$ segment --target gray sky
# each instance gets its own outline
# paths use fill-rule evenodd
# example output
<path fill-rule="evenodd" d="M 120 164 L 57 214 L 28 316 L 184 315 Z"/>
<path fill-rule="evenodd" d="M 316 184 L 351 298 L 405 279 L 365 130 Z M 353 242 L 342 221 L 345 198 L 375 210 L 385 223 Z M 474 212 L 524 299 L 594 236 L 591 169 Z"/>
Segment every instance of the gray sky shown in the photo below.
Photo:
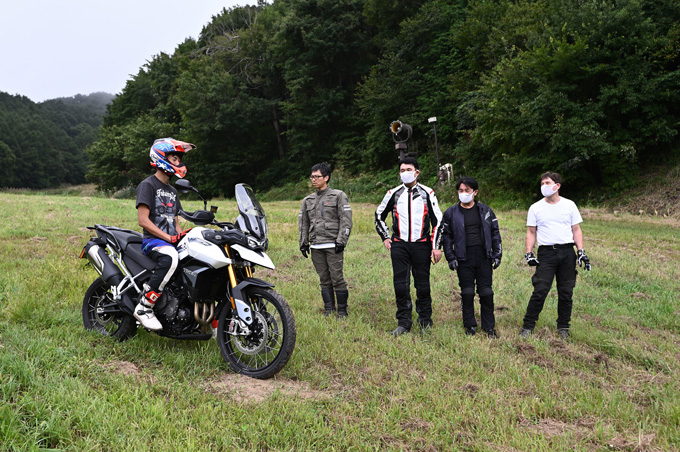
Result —
<path fill-rule="evenodd" d="M 163 52 L 172 54 L 177 46 L 188 37 L 197 38 L 203 27 L 211 21 L 212 16 L 237 5 L 257 4 L 255 0 L 0 0 L 0 21 L 2 33 L 0 40 L 0 91 L 25 96 L 36 102 L 57 98 L 102 91 L 117 94 L 121 92 L 126 82 L 152 57 Z"/>

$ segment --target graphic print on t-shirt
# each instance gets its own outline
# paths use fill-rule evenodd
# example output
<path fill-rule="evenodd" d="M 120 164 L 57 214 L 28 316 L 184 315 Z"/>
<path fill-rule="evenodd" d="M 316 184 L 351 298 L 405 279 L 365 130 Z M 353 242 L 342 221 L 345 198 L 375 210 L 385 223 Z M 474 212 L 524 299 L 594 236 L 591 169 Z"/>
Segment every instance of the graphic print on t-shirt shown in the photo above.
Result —
<path fill-rule="evenodd" d="M 176 233 L 174 221 L 177 212 L 176 197 L 176 193 L 160 188 L 156 190 L 154 203 L 155 207 L 155 213 L 154 224 L 164 232 L 173 235 Z"/>

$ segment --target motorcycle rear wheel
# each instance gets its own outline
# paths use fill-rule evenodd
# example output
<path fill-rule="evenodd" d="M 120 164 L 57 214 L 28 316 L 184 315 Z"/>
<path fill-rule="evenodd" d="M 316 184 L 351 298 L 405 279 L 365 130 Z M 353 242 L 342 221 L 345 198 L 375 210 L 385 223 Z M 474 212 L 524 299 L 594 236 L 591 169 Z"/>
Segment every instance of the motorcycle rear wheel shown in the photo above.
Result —
<path fill-rule="evenodd" d="M 123 312 L 114 314 L 102 312 L 104 308 L 108 306 L 113 307 L 115 304 L 109 287 L 100 277 L 91 284 L 86 293 L 83 301 L 82 312 L 83 322 L 85 329 L 96 331 L 103 335 L 112 337 L 119 341 L 124 341 L 134 336 L 137 331 L 137 324 L 135 318 Z"/>
<path fill-rule="evenodd" d="M 235 372 L 255 378 L 262 379 L 270 378 L 277 374 L 287 363 L 292 355 L 296 340 L 296 326 L 292 311 L 284 298 L 273 289 L 252 286 L 247 288 L 245 294 L 253 309 L 253 323 L 249 326 L 251 333 L 247 336 L 230 335 L 228 331 L 232 319 L 233 311 L 229 309 L 222 309 L 219 320 L 217 336 L 217 340 L 221 354 Z"/>

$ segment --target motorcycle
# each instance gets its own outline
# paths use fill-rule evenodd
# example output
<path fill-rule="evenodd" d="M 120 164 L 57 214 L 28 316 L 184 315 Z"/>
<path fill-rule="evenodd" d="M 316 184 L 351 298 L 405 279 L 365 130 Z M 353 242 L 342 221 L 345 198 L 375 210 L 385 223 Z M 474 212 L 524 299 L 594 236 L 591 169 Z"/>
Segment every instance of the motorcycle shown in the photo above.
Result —
<path fill-rule="evenodd" d="M 266 217 L 250 186 L 244 184 L 236 184 L 236 197 L 239 213 L 235 223 L 215 221 L 216 206 L 207 211 L 207 202 L 188 181 L 181 179 L 174 184 L 181 193 L 194 192 L 204 201 L 204 209 L 193 212 L 179 211 L 180 216 L 195 225 L 178 244 L 179 266 L 154 307 L 154 311 L 163 328 L 155 334 L 179 340 L 208 340 L 215 337 L 223 358 L 235 372 L 259 379 L 270 378 L 279 372 L 291 358 L 296 343 L 296 325 L 292 311 L 285 299 L 266 281 L 252 277 L 256 266 L 274 269 L 274 264 L 266 253 L 268 245 Z M 96 224 L 87 228 L 97 233 L 86 244 L 81 253 L 100 275 L 89 287 L 83 300 L 82 317 L 85 328 L 122 341 L 136 335 L 138 324 L 133 315 L 144 285 L 150 278 L 157 263 L 142 253 L 142 235 L 137 231 Z"/>

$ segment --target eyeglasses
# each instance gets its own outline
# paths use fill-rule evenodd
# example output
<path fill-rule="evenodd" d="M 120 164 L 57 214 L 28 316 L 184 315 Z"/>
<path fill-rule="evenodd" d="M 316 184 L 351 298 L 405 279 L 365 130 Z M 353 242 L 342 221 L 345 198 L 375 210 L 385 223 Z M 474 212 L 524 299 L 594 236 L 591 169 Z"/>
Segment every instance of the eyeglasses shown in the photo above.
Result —
<path fill-rule="evenodd" d="M 309 179 L 313 181 L 318 179 L 322 179 L 324 176 L 311 175 Z"/>

